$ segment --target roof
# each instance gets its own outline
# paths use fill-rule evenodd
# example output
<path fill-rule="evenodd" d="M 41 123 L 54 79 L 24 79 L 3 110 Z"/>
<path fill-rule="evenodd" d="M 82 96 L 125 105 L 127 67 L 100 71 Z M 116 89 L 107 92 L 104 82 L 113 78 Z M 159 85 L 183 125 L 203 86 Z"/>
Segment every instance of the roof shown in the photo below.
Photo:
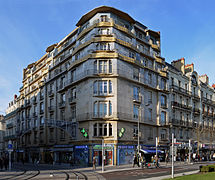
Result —
<path fill-rule="evenodd" d="M 105 6 L 101 6 L 99 7 L 98 7 L 94 9 L 87 13 L 83 16 L 81 18 L 76 25 L 77 26 L 81 26 L 83 24 L 96 14 L 102 12 L 111 12 L 128 21 L 131 23 L 135 23 L 135 20 L 130 16 L 126 13 L 117 9 L 113 8 L 114 7 Z"/>
<path fill-rule="evenodd" d="M 166 66 L 167 66 L 173 69 L 178 72 L 182 72 L 180 71 L 172 65 L 166 62 L 165 61 Z"/>
<path fill-rule="evenodd" d="M 148 32 L 154 36 L 156 38 L 160 38 L 160 31 L 157 32 L 150 29 L 148 29 L 147 32 Z"/>

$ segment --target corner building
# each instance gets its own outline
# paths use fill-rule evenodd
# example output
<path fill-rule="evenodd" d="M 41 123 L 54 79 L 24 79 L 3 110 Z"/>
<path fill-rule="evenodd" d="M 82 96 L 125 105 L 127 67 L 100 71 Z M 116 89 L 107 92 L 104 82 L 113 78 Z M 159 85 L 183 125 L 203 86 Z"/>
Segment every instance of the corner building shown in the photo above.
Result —
<path fill-rule="evenodd" d="M 105 165 L 116 165 L 132 163 L 133 155 L 137 149 L 138 139 L 138 128 L 139 126 L 140 143 L 141 149 L 155 148 L 155 137 L 158 137 L 158 144 L 166 150 L 169 140 L 168 112 L 169 106 L 169 96 L 168 75 L 165 65 L 165 60 L 161 57 L 160 46 L 160 33 L 149 29 L 125 13 L 112 7 L 103 6 L 94 9 L 81 17 L 77 24 L 77 28 L 58 43 L 48 47 L 45 54 L 41 59 L 30 65 L 24 71 L 23 86 L 20 90 L 18 114 L 17 119 L 17 152 L 21 158 L 31 161 L 39 158 L 41 162 L 70 163 L 75 165 L 88 166 L 92 164 L 93 157 L 97 157 L 97 163 L 101 166 L 102 141 L 105 145 Z"/>

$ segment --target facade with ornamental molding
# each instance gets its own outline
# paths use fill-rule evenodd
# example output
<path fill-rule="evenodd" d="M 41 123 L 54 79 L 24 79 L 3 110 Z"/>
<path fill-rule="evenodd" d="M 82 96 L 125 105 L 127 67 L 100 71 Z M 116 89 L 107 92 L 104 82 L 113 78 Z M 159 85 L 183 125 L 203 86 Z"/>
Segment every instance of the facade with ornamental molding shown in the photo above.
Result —
<path fill-rule="evenodd" d="M 23 159 L 29 162 L 38 160 L 42 163 L 70 163 L 75 165 L 90 166 L 95 155 L 99 166 L 102 161 L 102 141 L 105 145 L 105 165 L 116 165 L 132 163 L 133 155 L 136 151 L 139 137 L 140 149 L 149 157 L 151 152 L 155 152 L 155 140 L 158 136 L 159 153 L 168 152 L 171 139 L 169 134 L 173 132 L 180 143 L 179 152 L 186 155 L 188 140 L 192 138 L 193 146 L 193 151 L 208 153 L 201 144 L 213 145 L 213 140 L 214 98 L 214 89 L 208 85 L 208 76 L 199 76 L 192 65 L 185 65 L 185 60 L 181 59 L 170 64 L 166 63 L 160 52 L 160 32 L 151 30 L 125 13 L 112 7 L 102 6 L 94 9 L 81 17 L 74 30 L 59 42 L 48 47 L 43 57 L 29 65 L 23 71 L 23 79 L 19 97 L 15 96 L 14 102 L 9 104 L 8 111 L 6 115 L 6 130 L 5 143 L 12 139 L 14 150 L 14 158 L 18 161 Z"/>

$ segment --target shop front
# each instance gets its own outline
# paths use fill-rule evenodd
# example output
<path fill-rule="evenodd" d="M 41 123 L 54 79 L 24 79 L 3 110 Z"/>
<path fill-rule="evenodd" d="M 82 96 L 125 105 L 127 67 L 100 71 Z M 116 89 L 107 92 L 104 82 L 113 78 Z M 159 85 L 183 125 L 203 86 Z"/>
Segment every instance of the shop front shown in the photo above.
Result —
<path fill-rule="evenodd" d="M 54 161 L 54 163 L 61 164 L 66 164 L 75 165 L 74 156 L 74 146 L 72 145 L 55 145 L 51 151 L 50 152 L 46 152 L 47 154 L 47 160 L 49 159 L 53 159 Z"/>
<path fill-rule="evenodd" d="M 118 155 L 118 160 L 117 164 L 119 165 L 126 164 L 132 164 L 133 162 L 133 157 L 135 153 L 135 147 L 131 145 L 119 145 L 118 148 L 117 157 Z"/>
<path fill-rule="evenodd" d="M 88 145 L 81 145 L 79 146 L 74 146 L 74 161 L 76 166 L 78 166 L 85 167 L 89 165 L 89 150 Z"/>
<path fill-rule="evenodd" d="M 114 148 L 113 144 L 105 144 L 103 148 L 104 149 L 104 153 L 105 165 L 113 165 L 113 154 Z M 103 165 L 102 164 L 102 145 L 94 145 L 93 148 L 93 157 L 97 158 L 96 159 L 97 166 Z"/>

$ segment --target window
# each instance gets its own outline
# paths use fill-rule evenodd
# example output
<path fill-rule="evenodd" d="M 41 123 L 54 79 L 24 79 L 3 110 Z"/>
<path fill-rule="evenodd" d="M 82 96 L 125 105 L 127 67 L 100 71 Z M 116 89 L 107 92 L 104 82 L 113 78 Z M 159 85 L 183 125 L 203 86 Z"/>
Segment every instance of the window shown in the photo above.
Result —
<path fill-rule="evenodd" d="M 96 136 L 112 136 L 112 124 L 110 123 L 95 123 L 93 126 L 93 135 Z"/>
<path fill-rule="evenodd" d="M 112 61 L 110 60 L 98 60 L 94 61 L 94 73 L 97 73 L 95 74 L 99 73 L 103 74 L 112 73 Z"/>
<path fill-rule="evenodd" d="M 166 129 L 162 129 L 161 132 L 161 140 L 165 140 L 166 138 L 167 130 Z"/>
<path fill-rule="evenodd" d="M 107 95 L 109 91 L 110 95 L 112 92 L 112 83 L 113 82 L 104 80 L 102 81 L 95 81 L 93 85 L 93 91 L 94 95 Z"/>
<path fill-rule="evenodd" d="M 167 89 L 166 88 L 166 80 L 162 78 L 161 81 L 160 87 L 161 86 L 160 88 L 163 90 Z"/>
<path fill-rule="evenodd" d="M 108 116 L 112 115 L 112 105 L 111 101 L 107 102 L 99 101 L 100 102 L 95 102 L 94 105 L 93 111 L 94 111 L 93 113 L 94 117 L 104 117 L 108 115 L 110 115 Z"/>
<path fill-rule="evenodd" d="M 99 90 L 99 94 L 107 94 L 107 81 L 98 81 Z"/>
<path fill-rule="evenodd" d="M 178 80 L 178 86 L 181 87 L 181 82 L 182 81 Z"/>
<path fill-rule="evenodd" d="M 40 103 L 40 113 L 43 113 L 44 111 L 44 103 Z"/>
<path fill-rule="evenodd" d="M 113 82 L 109 81 L 109 92 L 111 95 L 112 91 L 112 83 Z"/>
<path fill-rule="evenodd" d="M 71 118 L 73 121 L 76 117 L 76 106 L 74 105 L 72 106 L 71 107 Z"/>
<path fill-rule="evenodd" d="M 138 137 L 138 128 L 139 127 L 135 126 L 133 128 L 133 137 Z"/>
<path fill-rule="evenodd" d="M 151 140 L 153 139 L 153 130 L 151 126 L 149 129 L 148 139 Z"/>
<path fill-rule="evenodd" d="M 65 131 L 61 129 L 60 132 L 60 139 L 65 139 Z"/>
<path fill-rule="evenodd" d="M 98 123 L 94 124 L 93 129 L 94 127 L 94 136 L 97 136 L 97 131 L 98 127 L 97 129 L 97 124 Z"/>
<path fill-rule="evenodd" d="M 109 116 L 113 115 L 112 114 L 112 104 L 110 100 L 109 102 Z"/>
<path fill-rule="evenodd" d="M 71 89 L 71 96 L 72 100 L 76 99 L 76 88 L 72 88 L 74 89 Z"/>
<path fill-rule="evenodd" d="M 71 83 L 75 81 L 76 74 L 76 70 L 74 69 L 72 70 L 71 71 L 71 77 L 70 81 Z"/>
<path fill-rule="evenodd" d="M 61 95 L 61 103 L 64 104 L 66 100 L 65 95 L 65 93 L 64 93 L 62 94 Z"/>
<path fill-rule="evenodd" d="M 42 115 L 40 118 L 40 125 L 43 125 L 44 123 L 44 117 Z"/>
<path fill-rule="evenodd" d="M 50 106 L 53 106 L 54 102 L 54 99 L 52 97 L 50 100 Z"/>
<path fill-rule="evenodd" d="M 112 136 L 112 131 L 113 127 L 112 129 L 112 125 L 113 124 L 109 123 L 109 136 Z"/>
<path fill-rule="evenodd" d="M 161 95 L 161 107 L 162 107 L 166 108 L 167 106 L 167 99 L 165 95 Z"/>
<path fill-rule="evenodd" d="M 101 35 L 110 35 L 110 29 L 106 28 L 99 28 L 98 30 L 98 34 Z"/>
<path fill-rule="evenodd" d="M 137 101 L 139 101 L 140 88 L 135 86 L 133 88 L 133 99 Z"/>
<path fill-rule="evenodd" d="M 174 78 L 171 77 L 171 84 L 173 87 L 174 83 Z"/>
<path fill-rule="evenodd" d="M 101 14 L 100 19 L 102 22 L 107 22 L 108 20 L 108 19 L 107 15 L 102 15 Z"/>
<path fill-rule="evenodd" d="M 96 46 L 96 50 L 110 50 L 110 44 L 108 43 L 98 43 Z"/>
<path fill-rule="evenodd" d="M 139 68 L 133 68 L 133 79 L 140 81 L 139 80 Z"/>
<path fill-rule="evenodd" d="M 129 57 L 134 59 L 135 57 L 135 56 L 134 52 L 129 51 Z"/>
<path fill-rule="evenodd" d="M 152 84 L 152 74 L 150 73 L 148 73 L 148 84 Z"/>
<path fill-rule="evenodd" d="M 103 73 L 106 74 L 107 72 L 107 61 L 99 61 L 99 73 Z"/>
<path fill-rule="evenodd" d="M 152 121 L 152 109 L 150 107 L 148 110 L 148 120 Z"/>
<path fill-rule="evenodd" d="M 182 139 L 183 137 L 183 132 L 181 128 L 179 131 L 180 138 Z"/>
<path fill-rule="evenodd" d="M 165 111 L 161 111 L 161 120 L 160 118 L 161 122 L 160 121 L 161 125 L 165 125 L 166 123 L 166 112 Z"/>
<path fill-rule="evenodd" d="M 103 117 L 107 115 L 107 103 L 105 102 L 99 102 L 99 117 Z"/>
<path fill-rule="evenodd" d="M 65 121 L 65 110 L 61 110 L 60 113 L 60 117 L 62 121 Z"/>
<path fill-rule="evenodd" d="M 51 128 L 49 130 L 49 140 L 51 141 L 55 140 L 53 138 L 54 134 L 54 130 L 55 129 Z"/>
<path fill-rule="evenodd" d="M 148 91 L 148 104 L 151 104 L 152 102 L 152 91 Z"/>
<path fill-rule="evenodd" d="M 133 117 L 134 119 L 138 119 L 139 115 L 139 106 L 135 104 L 133 106 Z"/>

